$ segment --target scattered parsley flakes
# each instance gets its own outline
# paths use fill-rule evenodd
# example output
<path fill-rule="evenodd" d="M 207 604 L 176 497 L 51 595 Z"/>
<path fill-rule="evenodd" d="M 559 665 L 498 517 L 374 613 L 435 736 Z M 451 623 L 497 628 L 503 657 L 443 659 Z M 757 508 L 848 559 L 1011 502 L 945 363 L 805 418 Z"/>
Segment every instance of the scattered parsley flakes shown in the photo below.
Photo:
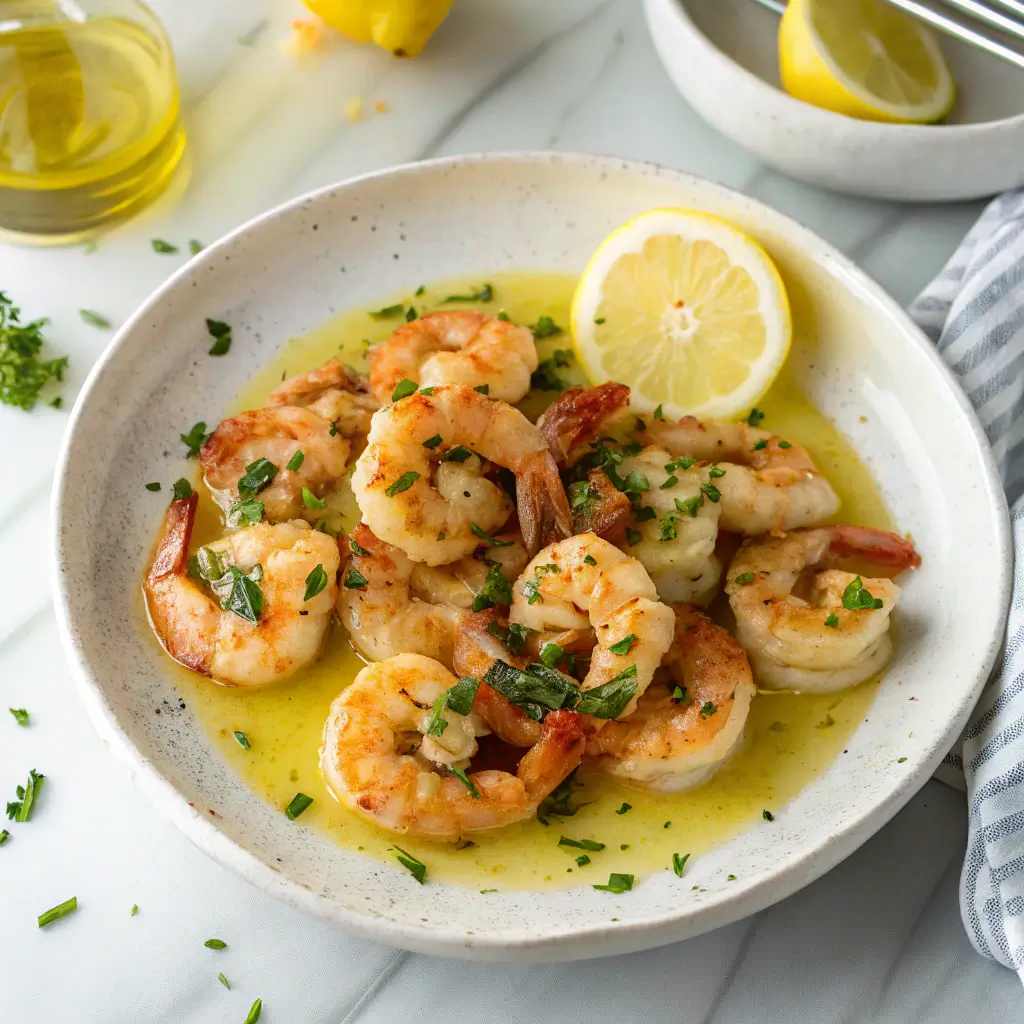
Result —
<path fill-rule="evenodd" d="M 483 587 L 475 597 L 471 605 L 471 611 L 477 612 L 496 605 L 508 606 L 512 605 L 512 588 L 510 582 L 503 572 L 500 565 L 496 563 L 490 567 Z"/>
<path fill-rule="evenodd" d="M 190 239 L 188 245 L 190 254 L 194 256 L 199 254 L 204 248 L 203 244 L 198 239 Z"/>
<path fill-rule="evenodd" d="M 293 821 L 305 811 L 312 803 L 314 799 L 300 792 L 294 796 L 285 810 L 286 816 Z"/>
<path fill-rule="evenodd" d="M 161 484 L 158 482 L 150 482 L 144 485 L 146 489 L 151 492 L 159 492 L 161 489 Z"/>
<path fill-rule="evenodd" d="M 102 315 L 92 310 L 86 309 L 79 309 L 79 314 L 81 318 L 86 324 L 102 329 L 107 329 L 111 328 L 112 324 L 110 320 Z"/>
<path fill-rule="evenodd" d="M 227 979 L 223 973 L 218 973 L 217 977 L 220 982 L 225 988 L 230 990 L 230 985 Z"/>
<path fill-rule="evenodd" d="M 728 881 L 733 881 L 737 880 L 737 876 L 733 874 L 730 874 L 726 876 Z"/>
<path fill-rule="evenodd" d="M 737 575 L 734 579 L 735 584 L 745 585 L 754 582 L 755 576 L 754 572 L 748 572 Z"/>
<path fill-rule="evenodd" d="M 842 604 L 845 609 L 852 610 L 873 610 L 883 607 L 883 601 L 874 597 L 864 588 L 861 577 L 857 576 L 843 591 Z"/>
<path fill-rule="evenodd" d="M 369 316 L 375 320 L 380 320 L 392 318 L 400 315 L 404 312 L 404 307 L 402 303 L 398 303 L 381 309 L 376 311 L 370 311 Z"/>
<path fill-rule="evenodd" d="M 222 940 L 215 938 L 205 940 L 204 945 L 205 947 L 218 950 L 227 948 L 227 944 Z"/>
<path fill-rule="evenodd" d="M 753 446 L 752 450 L 757 451 L 762 450 L 767 447 L 768 443 L 767 439 L 761 439 L 756 442 Z"/>
<path fill-rule="evenodd" d="M 677 877 L 682 877 L 685 864 L 691 855 L 689 853 L 681 855 L 677 853 L 673 853 L 672 858 L 672 868 Z"/>
<path fill-rule="evenodd" d="M 422 446 L 431 450 L 443 443 L 443 437 L 438 433 L 422 443 Z"/>
<path fill-rule="evenodd" d="M 20 309 L 14 305 L 5 293 L 0 290 L 0 402 L 27 411 L 34 408 L 45 385 L 52 381 L 61 382 L 69 361 L 67 356 L 49 360 L 40 360 L 39 354 L 44 343 L 42 329 L 49 321 L 41 319 L 24 324 L 20 323 Z"/>
<path fill-rule="evenodd" d="M 346 589 L 360 589 L 369 585 L 367 578 L 360 573 L 355 568 L 350 568 L 345 578 L 343 585 Z"/>
<path fill-rule="evenodd" d="M 4 829 L 0 831 L 0 847 L 8 840 L 10 834 L 8 830 Z"/>
<path fill-rule="evenodd" d="M 311 489 L 304 485 L 301 490 L 304 505 L 310 509 L 325 509 L 327 502 L 317 497 Z"/>
<path fill-rule="evenodd" d="M 328 581 L 328 576 L 322 564 L 318 563 L 305 579 L 306 588 L 303 600 L 308 601 L 322 592 L 326 586 Z"/>
<path fill-rule="evenodd" d="M 395 387 L 392 392 L 391 398 L 392 402 L 396 402 L 417 392 L 417 383 L 406 378 L 402 378 Z"/>
<path fill-rule="evenodd" d="M 689 703 L 687 692 L 687 687 L 676 685 L 671 696 L 671 700 L 675 703 Z"/>
<path fill-rule="evenodd" d="M 632 633 L 607 648 L 611 653 L 620 656 L 628 655 L 633 645 L 638 639 L 636 635 Z"/>
<path fill-rule="evenodd" d="M 385 489 L 385 496 L 392 497 L 409 489 L 420 478 L 420 474 L 415 471 L 407 471 Z"/>
<path fill-rule="evenodd" d="M 530 327 L 533 337 L 538 340 L 559 335 L 563 333 L 563 328 L 556 324 L 554 320 L 549 316 L 539 316 L 537 323 Z"/>
<path fill-rule="evenodd" d="M 643 538 L 641 533 L 634 529 L 626 527 L 626 535 L 627 543 L 632 546 L 640 542 Z"/>
<path fill-rule="evenodd" d="M 718 708 L 712 701 L 705 701 L 702 705 L 700 712 L 701 718 L 708 718 L 712 716 L 717 712 Z"/>
<path fill-rule="evenodd" d="M 239 527 L 243 520 L 250 525 L 254 525 L 262 521 L 265 507 L 263 502 L 252 498 L 242 498 L 231 506 L 226 518 L 227 525 L 231 527 Z"/>
<path fill-rule="evenodd" d="M 396 845 L 392 848 L 397 852 L 396 859 L 411 873 L 418 883 L 423 884 L 426 876 L 427 869 L 426 865 L 411 854 Z"/>
<path fill-rule="evenodd" d="M 9 710 L 19 726 L 27 726 L 29 723 L 29 712 L 23 708 L 9 708 Z"/>
<path fill-rule="evenodd" d="M 243 1024 L 257 1024 L 258 1020 L 260 1019 L 262 1007 L 262 1002 L 261 998 L 257 998 L 253 1004 Z"/>
<path fill-rule="evenodd" d="M 242 731 L 234 731 L 233 736 L 241 747 L 246 750 L 251 749 L 251 745 L 246 733 Z"/>
<path fill-rule="evenodd" d="M 31 769 L 25 786 L 16 787 L 17 800 L 6 803 L 6 812 L 8 819 L 21 823 L 30 820 L 34 801 L 43 780 L 45 776 Z"/>
<path fill-rule="evenodd" d="M 301 467 L 305 458 L 304 453 L 300 450 L 296 450 L 286 465 L 287 470 L 294 472 L 298 471 Z"/>
<path fill-rule="evenodd" d="M 350 549 L 354 554 L 362 556 L 369 556 L 371 552 L 360 545 L 351 537 L 349 539 L 349 545 Z"/>
<path fill-rule="evenodd" d="M 194 424 L 188 432 L 189 433 L 179 435 L 181 440 L 186 446 L 187 450 L 186 455 L 187 458 L 194 458 L 199 452 L 207 436 L 205 432 L 206 423 L 201 421 Z"/>
<path fill-rule="evenodd" d="M 156 252 L 162 254 L 173 254 L 179 252 L 178 247 L 162 239 L 156 238 L 152 238 L 151 243 L 152 249 Z"/>
<path fill-rule="evenodd" d="M 897 759 L 897 763 L 905 763 L 908 759 L 908 758 L 904 756 Z"/>
<path fill-rule="evenodd" d="M 453 767 L 452 772 L 469 790 L 472 799 L 479 799 L 481 795 L 479 791 L 463 769 L 455 767 Z"/>
<path fill-rule="evenodd" d="M 487 533 L 475 523 L 471 523 L 470 529 L 475 536 L 484 541 L 492 547 L 504 547 L 513 546 L 514 541 L 501 540 Z"/>
<path fill-rule="evenodd" d="M 38 927 L 42 928 L 57 920 L 77 911 L 78 907 L 77 901 L 77 897 L 73 897 L 68 900 L 46 911 L 38 916 Z"/>
<path fill-rule="evenodd" d="M 489 302 L 493 300 L 493 288 L 491 284 L 484 284 L 478 289 L 467 295 L 451 295 L 442 300 L 440 304 L 479 302 Z"/>
<path fill-rule="evenodd" d="M 224 322 L 206 318 L 205 322 L 209 335 L 214 339 L 214 343 L 207 354 L 214 356 L 226 355 L 230 348 L 232 340 L 232 329 L 230 325 Z"/>
<path fill-rule="evenodd" d="M 568 367 L 572 357 L 571 351 L 567 349 L 558 349 L 553 352 L 551 357 L 542 360 L 531 376 L 531 387 L 541 390 L 556 391 L 561 391 L 568 387 L 568 383 L 557 373 L 558 369 Z"/>
<path fill-rule="evenodd" d="M 776 819 L 773 813 L 766 809 L 762 810 L 762 816 L 765 821 L 772 822 Z"/>
<path fill-rule="evenodd" d="M 635 877 L 631 874 L 611 873 L 607 884 L 591 886 L 596 890 L 607 891 L 617 894 L 621 894 L 632 889 Z"/>
<path fill-rule="evenodd" d="M 595 558 L 591 555 L 587 554 L 583 559 L 584 563 L 592 566 L 596 566 L 597 562 Z"/>
<path fill-rule="evenodd" d="M 764 419 L 765 415 L 762 411 L 755 407 L 756 408 L 752 408 L 746 419 L 747 424 L 752 427 L 758 427 Z"/>
<path fill-rule="evenodd" d="M 623 815 L 632 809 L 632 805 L 624 801 L 620 806 L 615 813 L 619 815 Z"/>
<path fill-rule="evenodd" d="M 602 325 L 606 322 L 606 318 L 602 317 L 594 318 L 594 323 L 597 325 Z"/>
<path fill-rule="evenodd" d="M 838 616 L 834 613 L 830 613 L 824 621 L 824 626 L 832 628 L 838 627 L 839 621 Z"/>
<path fill-rule="evenodd" d="M 486 384 L 475 386 L 473 390 L 485 396 L 489 395 L 489 386 L 490 385 Z"/>
<path fill-rule="evenodd" d="M 136 916 L 138 912 L 139 908 L 138 904 L 133 904 L 133 905 L 130 911 L 130 916 Z"/>
<path fill-rule="evenodd" d="M 559 838 L 558 845 L 561 846 L 575 848 L 586 850 L 593 852 L 599 852 L 605 848 L 605 844 L 594 841 L 589 839 L 577 840 L 572 839 L 563 835 Z"/>
<path fill-rule="evenodd" d="M 785 440 L 780 440 L 778 443 L 778 447 L 781 449 L 788 449 L 792 447 L 791 443 Z"/>

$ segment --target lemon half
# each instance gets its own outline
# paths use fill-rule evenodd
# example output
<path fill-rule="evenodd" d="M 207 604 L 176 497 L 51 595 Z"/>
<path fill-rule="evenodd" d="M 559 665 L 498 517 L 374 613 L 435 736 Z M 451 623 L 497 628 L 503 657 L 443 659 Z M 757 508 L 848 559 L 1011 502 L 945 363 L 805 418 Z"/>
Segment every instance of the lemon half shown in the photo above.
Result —
<path fill-rule="evenodd" d="M 947 114 L 955 99 L 955 87 L 937 40 L 922 22 L 883 0 L 789 0 L 779 31 L 780 80 L 788 93 L 805 102 L 855 118 L 900 123 L 929 123 Z"/>
<path fill-rule="evenodd" d="M 747 411 L 768 388 L 787 358 L 792 336 L 791 317 L 785 289 L 774 263 L 758 243 L 722 219 L 697 211 L 667 208 L 647 211 L 616 230 L 596 250 L 577 285 L 571 313 L 573 344 L 578 360 L 592 384 L 612 380 L 629 385 L 635 410 L 653 412 L 659 405 L 667 419 L 689 414 L 706 417 L 731 417 Z"/>

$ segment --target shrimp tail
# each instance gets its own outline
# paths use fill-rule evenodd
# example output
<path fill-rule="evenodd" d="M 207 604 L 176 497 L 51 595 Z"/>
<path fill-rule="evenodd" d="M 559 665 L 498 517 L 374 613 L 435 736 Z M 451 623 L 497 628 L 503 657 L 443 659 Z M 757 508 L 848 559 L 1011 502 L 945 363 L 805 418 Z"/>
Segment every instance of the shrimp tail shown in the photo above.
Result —
<path fill-rule="evenodd" d="M 538 451 L 529 456 L 521 472 L 517 474 L 517 499 L 519 520 L 525 546 L 531 557 L 548 544 L 573 536 L 572 517 L 564 488 L 554 459 L 549 451 Z"/>
<path fill-rule="evenodd" d="M 147 584 L 152 585 L 169 576 L 180 576 L 186 574 L 187 554 L 198 503 L 198 495 L 194 492 L 189 498 L 172 500 L 167 510 L 161 533 L 147 578 Z"/>
<path fill-rule="evenodd" d="M 537 424 L 560 469 L 571 466 L 571 453 L 580 446 L 596 440 L 603 432 L 608 420 L 629 406 L 630 390 L 628 386 L 610 381 L 590 389 L 576 387 L 563 392 L 541 416 Z"/>
<path fill-rule="evenodd" d="M 910 540 L 890 532 L 864 526 L 838 525 L 834 530 L 829 546 L 829 555 L 834 558 L 853 557 L 881 569 L 876 575 L 891 576 L 907 569 L 919 567 L 922 559 Z"/>
<path fill-rule="evenodd" d="M 582 716 L 573 711 L 560 710 L 551 712 L 544 718 L 540 739 L 523 758 L 519 765 L 517 776 L 523 784 L 531 803 L 538 806 L 579 764 L 586 744 L 586 727 Z"/>

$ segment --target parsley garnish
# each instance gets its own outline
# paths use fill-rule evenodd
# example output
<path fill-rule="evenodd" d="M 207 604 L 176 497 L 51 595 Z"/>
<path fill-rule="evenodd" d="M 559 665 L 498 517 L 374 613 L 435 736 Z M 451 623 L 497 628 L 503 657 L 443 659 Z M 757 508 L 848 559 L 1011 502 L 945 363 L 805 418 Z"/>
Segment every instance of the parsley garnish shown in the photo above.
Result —
<path fill-rule="evenodd" d="M 637 470 L 631 470 L 622 482 L 623 486 L 619 489 L 628 494 L 637 494 L 648 491 L 650 487 L 647 477 L 642 473 Z"/>
<path fill-rule="evenodd" d="M 422 443 L 422 446 L 431 450 L 443 443 L 443 437 L 438 433 L 433 436 Z"/>
<path fill-rule="evenodd" d="M 423 395 L 428 396 L 432 395 L 436 390 L 436 386 L 429 386 L 420 389 L 419 393 Z"/>
<path fill-rule="evenodd" d="M 619 641 L 609 646 L 608 649 L 611 653 L 620 656 L 627 655 L 638 638 L 636 635 L 631 633 Z"/>
<path fill-rule="evenodd" d="M 243 520 L 250 525 L 258 524 L 262 519 L 264 514 L 264 503 L 253 498 L 243 498 L 231 506 L 227 515 L 226 522 L 229 527 L 238 527 Z"/>
<path fill-rule="evenodd" d="M 671 700 L 676 703 L 689 702 L 687 694 L 687 687 L 676 685 L 671 696 Z"/>
<path fill-rule="evenodd" d="M 725 470 L 716 465 L 709 468 L 708 473 L 709 477 L 714 478 L 718 478 L 724 476 L 726 472 Z"/>
<path fill-rule="evenodd" d="M 597 325 L 602 325 L 606 322 L 606 318 L 602 317 L 594 318 L 594 323 Z"/>
<path fill-rule="evenodd" d="M 232 340 L 232 329 L 230 325 L 224 322 L 206 318 L 206 324 L 209 335 L 215 340 L 208 354 L 212 356 L 220 356 L 228 353 Z"/>
<path fill-rule="evenodd" d="M 367 586 L 368 582 L 367 578 L 353 568 L 350 568 L 344 580 L 344 587 L 350 589 L 359 589 Z"/>
<path fill-rule="evenodd" d="M 312 803 L 314 799 L 300 792 L 294 796 L 285 810 L 286 815 L 290 820 L 294 820 L 304 812 Z"/>
<path fill-rule="evenodd" d="M 264 458 L 260 458 L 246 466 L 246 472 L 239 480 L 237 485 L 239 493 L 242 497 L 253 497 L 271 483 L 278 471 L 278 466 Z"/>
<path fill-rule="evenodd" d="M 102 329 L 108 329 L 112 326 L 111 321 L 102 315 L 92 310 L 84 309 L 79 309 L 80 318 L 87 324 Z"/>
<path fill-rule="evenodd" d="M 824 621 L 824 626 L 832 628 L 838 627 L 839 621 L 838 616 L 834 613 L 830 613 Z"/>
<path fill-rule="evenodd" d="M 678 483 L 678 477 L 674 475 L 670 475 L 659 487 L 659 489 L 670 489 Z"/>
<path fill-rule="evenodd" d="M 223 973 L 218 973 L 218 979 L 223 986 L 227 989 L 231 989 L 228 980 Z"/>
<path fill-rule="evenodd" d="M 594 498 L 593 490 L 589 482 L 585 481 L 575 481 L 569 485 L 568 492 L 570 507 L 572 511 L 578 511 L 590 505 Z"/>
<path fill-rule="evenodd" d="M 151 245 L 154 251 L 161 254 L 171 254 L 179 252 L 178 247 L 162 239 L 154 238 L 151 241 Z"/>
<path fill-rule="evenodd" d="M 762 450 L 767 447 L 768 443 L 767 439 L 761 439 L 756 442 L 753 446 L 752 450 L 757 451 Z"/>
<path fill-rule="evenodd" d="M 158 482 L 150 482 L 145 485 L 146 489 L 151 492 L 159 492 L 161 489 L 161 484 Z"/>
<path fill-rule="evenodd" d="M 41 783 L 45 777 L 32 769 L 24 787 L 20 786 L 16 788 L 17 800 L 6 804 L 6 812 L 8 819 L 18 822 L 25 822 L 30 820 L 32 808 Z"/>
<path fill-rule="evenodd" d="M 213 949 L 223 949 L 227 948 L 227 944 L 222 940 L 214 938 L 213 939 L 209 939 L 204 942 L 205 947 Z"/>
<path fill-rule="evenodd" d="M 452 772 L 469 790 L 470 794 L 473 799 L 480 799 L 480 793 L 478 789 L 462 768 L 453 767 Z"/>
<path fill-rule="evenodd" d="M 438 698 L 433 705 L 432 714 L 427 727 L 427 734 L 436 737 L 440 737 L 447 727 L 448 723 L 443 714 L 445 709 L 449 708 L 454 712 L 464 716 L 470 714 L 481 681 L 471 676 L 465 676 Z"/>
<path fill-rule="evenodd" d="M 351 537 L 349 539 L 349 544 L 351 551 L 355 554 L 362 556 L 369 556 L 371 552 L 360 545 Z"/>
<path fill-rule="evenodd" d="M 322 509 L 326 507 L 326 501 L 319 498 L 308 487 L 303 486 L 301 490 L 304 505 L 310 509 Z"/>
<path fill-rule="evenodd" d="M 396 859 L 407 869 L 420 884 L 423 884 L 426 875 L 427 869 L 426 865 L 411 854 L 399 847 L 395 846 L 392 848 L 397 851 Z"/>
<path fill-rule="evenodd" d="M 677 538 L 676 519 L 675 513 L 670 512 L 665 515 L 660 524 L 659 542 L 668 542 Z"/>
<path fill-rule="evenodd" d="M 531 326 L 530 329 L 535 339 L 539 340 L 545 338 L 559 335 L 563 333 L 563 328 L 556 324 L 551 316 L 539 316 L 537 323 Z"/>
<path fill-rule="evenodd" d="M 746 420 L 747 424 L 752 427 L 758 427 L 763 420 L 765 415 L 762 411 L 755 407 L 751 409 Z"/>
<path fill-rule="evenodd" d="M 654 411 L 653 416 L 655 420 L 665 420 L 662 404 L 659 404 Z"/>
<path fill-rule="evenodd" d="M 42 914 L 38 916 L 38 927 L 42 928 L 63 917 L 75 912 L 78 908 L 77 901 L 77 896 L 72 898 L 46 911 Z"/>
<path fill-rule="evenodd" d="M 480 288 L 468 295 L 451 295 L 444 299 L 440 304 L 472 302 L 490 302 L 493 298 L 493 288 L 491 284 L 484 284 Z"/>
<path fill-rule="evenodd" d="M 261 1015 L 262 1001 L 259 997 L 253 1004 L 243 1024 L 257 1024 Z"/>
<path fill-rule="evenodd" d="M 686 863 L 689 858 L 690 854 L 681 855 L 677 853 L 673 853 L 672 858 L 672 867 L 675 874 L 679 877 L 683 877 L 683 870 Z"/>
<path fill-rule="evenodd" d="M 871 610 L 883 607 L 883 601 L 874 597 L 864 588 L 861 577 L 857 576 L 843 591 L 842 604 L 845 609 L 852 610 Z"/>
<path fill-rule="evenodd" d="M 205 429 L 206 423 L 201 421 L 194 424 L 187 434 L 183 434 L 179 435 L 181 440 L 187 447 L 186 458 L 193 458 L 197 455 L 206 439 Z"/>
<path fill-rule="evenodd" d="M 512 602 L 512 590 L 511 583 L 503 573 L 500 564 L 494 563 L 489 570 L 484 585 L 472 602 L 471 611 L 477 612 L 496 605 L 510 606 Z"/>
<path fill-rule="evenodd" d="M 483 530 L 475 523 L 471 523 L 470 529 L 473 534 L 493 547 L 502 547 L 513 546 L 514 541 L 501 540 L 492 536 Z"/>
<path fill-rule="evenodd" d="M 634 664 L 602 684 L 579 693 L 575 709 L 580 713 L 603 719 L 613 719 L 619 716 L 635 695 L 637 690 L 637 669 Z"/>
<path fill-rule="evenodd" d="M 392 318 L 402 314 L 404 307 L 402 303 L 398 303 L 381 309 L 376 311 L 370 311 L 369 316 L 375 320 L 380 320 Z"/>
<path fill-rule="evenodd" d="M 624 801 L 618 809 L 614 812 L 619 815 L 623 815 L 632 809 L 632 805 Z"/>
<path fill-rule="evenodd" d="M 785 440 L 780 440 L 778 443 L 778 447 L 781 449 L 788 449 L 792 447 L 791 443 Z"/>
<path fill-rule="evenodd" d="M 217 579 L 210 580 L 211 587 L 220 599 L 222 609 L 232 611 L 254 624 L 258 622 L 263 606 L 263 594 L 258 584 L 262 579 L 262 567 L 257 565 L 247 574 L 235 566 L 229 566 L 226 572 Z M 200 550 L 200 556 L 204 551 L 212 553 L 212 549 L 205 548 Z"/>
<path fill-rule="evenodd" d="M 9 837 L 10 833 L 5 829 L 0 830 L 0 847 L 6 842 Z"/>
<path fill-rule="evenodd" d="M 704 504 L 703 486 L 701 492 L 694 496 L 684 500 L 674 499 L 676 509 L 681 513 L 688 515 L 692 518 L 696 518 L 698 511 Z"/>
<path fill-rule="evenodd" d="M 489 395 L 489 384 L 481 384 L 483 385 L 476 386 L 473 390 L 483 395 Z"/>
<path fill-rule="evenodd" d="M 773 813 L 766 809 L 762 811 L 762 816 L 765 821 L 772 822 L 776 819 Z"/>
<path fill-rule="evenodd" d="M 22 708 L 18 709 L 14 708 L 9 708 L 10 712 L 15 719 L 18 725 L 25 726 L 29 724 L 30 715 L 27 710 Z"/>
<path fill-rule="evenodd" d="M 549 825 L 548 816 L 574 816 L 582 805 L 573 806 L 571 802 L 574 794 L 576 784 L 575 780 L 576 770 L 569 774 L 539 806 L 537 813 L 537 820 L 545 826 Z"/>
<path fill-rule="evenodd" d="M 407 471 L 400 476 L 397 480 L 385 489 L 386 496 L 393 497 L 398 494 L 407 490 L 420 478 L 420 474 L 415 471 Z"/>
<path fill-rule="evenodd" d="M 489 633 L 497 638 L 504 644 L 511 654 L 520 654 L 525 647 L 527 635 L 536 630 L 517 623 L 509 623 L 507 633 L 503 631 L 501 625 L 495 620 L 491 620 L 486 628 Z"/>
<path fill-rule="evenodd" d="M 591 886 L 597 890 L 608 891 L 618 895 L 631 890 L 634 882 L 634 876 L 630 874 L 615 873 L 611 873 L 607 884 Z"/>
<path fill-rule="evenodd" d="M 136 916 L 139 908 L 137 904 L 133 904 L 130 912 L 130 916 Z"/>
<path fill-rule="evenodd" d="M 296 450 L 285 467 L 290 471 L 295 472 L 301 468 L 305 458 L 304 453 L 300 450 Z"/>
<path fill-rule="evenodd" d="M 542 390 L 561 391 L 568 387 L 568 383 L 560 377 L 557 370 L 570 366 L 571 350 L 560 349 L 554 351 L 551 357 L 541 361 L 531 376 L 531 387 Z"/>
<path fill-rule="evenodd" d="M 753 583 L 756 575 L 752 572 L 747 572 L 738 575 L 735 577 L 734 582 L 741 585 Z"/>
<path fill-rule="evenodd" d="M 414 295 L 415 297 L 419 297 L 426 293 L 426 288 L 423 284 L 415 290 Z"/>
<path fill-rule="evenodd" d="M 308 601 L 323 591 L 327 584 L 328 580 L 327 574 L 322 564 L 317 564 L 305 579 L 306 587 L 303 601 Z"/>
<path fill-rule="evenodd" d="M 405 314 L 405 319 L 407 323 L 415 321 L 417 319 L 418 315 L 416 308 L 413 306 L 411 304 Z"/>
<path fill-rule="evenodd" d="M 391 396 L 392 402 L 397 402 L 403 398 L 414 394 L 417 390 L 417 385 L 414 381 L 407 379 L 402 379 L 394 388 Z"/>
<path fill-rule="evenodd" d="M 49 321 L 42 319 L 23 324 L 19 323 L 20 309 L 14 306 L 5 293 L 0 292 L 0 402 L 28 411 L 35 407 L 44 386 L 51 381 L 61 381 L 68 362 L 67 356 L 51 360 L 39 360 L 39 353 L 43 345 L 42 329 Z"/>
<path fill-rule="evenodd" d="M 575 861 L 578 867 L 582 867 L 587 865 L 591 863 L 591 859 L 588 855 L 584 854 L 576 857 Z"/>
<path fill-rule="evenodd" d="M 584 563 L 593 566 L 597 566 L 597 561 L 592 555 L 588 554 L 583 559 Z"/>
<path fill-rule="evenodd" d="M 204 247 L 202 243 L 196 239 L 191 239 L 188 244 L 190 254 L 194 256 L 199 254 Z"/>
<path fill-rule="evenodd" d="M 712 701 L 705 701 L 702 705 L 700 712 L 701 718 L 708 718 L 712 716 L 717 712 L 718 708 Z"/>
<path fill-rule="evenodd" d="M 234 731 L 234 737 L 238 743 L 242 748 L 247 750 L 251 749 L 251 745 L 246 733 L 239 731 Z"/>
<path fill-rule="evenodd" d="M 710 483 L 705 483 L 701 485 L 701 492 L 713 503 L 717 503 L 720 499 L 721 493 L 715 485 Z"/>
<path fill-rule="evenodd" d="M 558 663 L 565 657 L 565 651 L 561 646 L 553 642 L 545 642 L 541 648 L 539 655 L 540 660 L 543 664 L 552 669 L 557 668 Z"/>
<path fill-rule="evenodd" d="M 603 850 L 606 845 L 589 839 L 577 840 L 569 838 L 563 835 L 559 838 L 558 845 L 561 846 L 575 848 L 596 852 Z"/>
<path fill-rule="evenodd" d="M 173 484 L 172 491 L 174 501 L 185 500 L 191 498 L 193 493 L 192 488 L 188 480 L 184 478 L 180 478 Z"/>
<path fill-rule="evenodd" d="M 640 532 L 631 528 L 626 528 L 626 535 L 627 543 L 632 546 L 640 542 L 643 538 Z"/>
<path fill-rule="evenodd" d="M 460 444 L 449 449 L 442 457 L 441 461 L 461 463 L 472 457 L 473 453 L 468 447 Z"/>

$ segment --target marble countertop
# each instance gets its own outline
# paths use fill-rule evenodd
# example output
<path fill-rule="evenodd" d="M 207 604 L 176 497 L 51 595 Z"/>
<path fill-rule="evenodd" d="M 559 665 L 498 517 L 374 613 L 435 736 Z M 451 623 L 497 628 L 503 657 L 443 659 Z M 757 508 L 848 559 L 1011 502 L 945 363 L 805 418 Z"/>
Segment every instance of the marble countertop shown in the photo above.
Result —
<path fill-rule="evenodd" d="M 0 438 L 8 470 L 0 494 L 0 700 L 33 712 L 28 729 L 0 721 L 0 783 L 11 792 L 32 767 L 48 776 L 35 814 L 2 849 L 0 988 L 4 1021 L 242 1021 L 255 997 L 263 998 L 263 1021 L 383 1022 L 425 1016 L 435 1023 L 495 1019 L 495 997 L 510 1020 L 745 1022 L 1024 1022 L 1024 1004 L 1016 977 L 973 953 L 960 923 L 956 894 L 966 826 L 963 796 L 933 781 L 858 854 L 811 887 L 751 919 L 694 940 L 614 960 L 530 967 L 475 965 L 416 956 L 359 941 L 277 903 L 205 858 L 146 804 L 85 721 L 59 647 L 49 594 L 47 508 L 55 457 L 68 414 L 46 408 L 29 415 L 0 407 Z M 939 268 L 979 211 L 977 203 L 929 208 L 878 203 L 823 193 L 775 175 L 701 122 L 674 91 L 656 59 L 636 0 L 456 0 L 455 10 L 422 58 L 405 63 L 345 42 L 297 61 L 277 47 L 300 8 L 292 0 L 153 1 L 171 34 L 179 60 L 191 147 L 189 181 L 142 217 L 101 239 L 97 250 L 0 247 L 0 284 L 30 316 L 49 315 L 54 347 L 71 355 L 70 400 L 110 336 L 81 322 L 79 308 L 95 309 L 118 324 L 187 257 L 153 253 L 149 238 L 209 241 L 270 206 L 320 185 L 396 163 L 467 151 L 546 148 L 607 152 L 685 168 L 745 191 L 788 213 L 839 246 L 906 303 Z M 44 931 L 35 927 L 37 914 L 75 894 L 79 913 Z M 364 119 L 349 122 L 345 105 L 362 98 Z M 254 45 L 237 41 L 266 20 Z M 228 942 L 225 951 L 203 948 L 210 936 Z"/>

